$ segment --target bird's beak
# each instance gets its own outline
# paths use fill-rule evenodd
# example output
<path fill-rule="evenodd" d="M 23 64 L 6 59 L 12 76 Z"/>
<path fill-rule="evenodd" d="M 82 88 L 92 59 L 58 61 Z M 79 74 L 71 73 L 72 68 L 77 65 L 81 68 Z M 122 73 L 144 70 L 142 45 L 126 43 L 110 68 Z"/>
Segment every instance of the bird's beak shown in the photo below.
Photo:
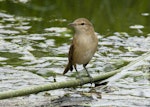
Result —
<path fill-rule="evenodd" d="M 70 23 L 67 25 L 73 27 L 75 24 L 74 23 Z"/>

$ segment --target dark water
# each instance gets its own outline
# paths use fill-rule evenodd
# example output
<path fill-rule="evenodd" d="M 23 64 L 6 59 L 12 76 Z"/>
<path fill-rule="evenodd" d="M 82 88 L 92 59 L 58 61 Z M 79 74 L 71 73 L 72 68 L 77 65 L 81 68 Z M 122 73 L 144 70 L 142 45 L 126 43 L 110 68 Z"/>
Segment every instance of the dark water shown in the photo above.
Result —
<path fill-rule="evenodd" d="M 49 81 L 53 81 L 52 76 L 56 76 L 57 81 L 61 81 L 69 78 L 61 75 L 67 62 L 67 55 L 73 32 L 71 28 L 68 27 L 68 23 L 72 22 L 74 19 L 82 17 L 88 18 L 93 24 L 96 32 L 98 33 L 99 43 L 99 47 L 97 52 L 92 60 L 88 66 L 89 71 L 94 75 L 96 73 L 107 72 L 125 65 L 129 63 L 128 62 L 133 60 L 144 53 L 148 52 L 150 49 L 150 4 L 150 0 L 94 0 L 45 0 L 41 1 L 33 0 L 1 0 L 0 3 L 0 68 L 8 68 L 16 70 L 21 71 L 31 72 L 41 76 Z M 138 101 L 143 99 L 146 103 L 142 106 L 150 106 L 149 99 L 150 101 L 150 95 L 147 93 L 150 93 L 149 86 L 149 58 L 141 66 L 135 67 L 134 71 L 137 71 L 137 75 L 125 78 L 124 80 L 120 79 L 114 86 L 120 88 L 121 92 L 117 91 L 111 94 L 113 97 L 109 98 L 108 95 L 103 94 L 104 99 L 97 99 L 100 101 L 96 103 L 94 99 L 95 107 L 100 103 L 104 106 L 116 105 L 117 106 L 126 102 L 125 104 L 130 104 L 127 106 L 143 105 Z M 141 90 L 140 86 L 143 81 L 142 88 L 147 92 L 142 96 L 140 96 Z M 131 98 L 131 102 L 128 101 L 128 97 L 122 98 L 122 95 L 127 95 Z M 75 72 L 71 72 L 67 76 L 72 76 Z M 2 90 L 6 88 L 1 84 Z M 82 67 L 79 66 L 78 70 L 82 70 Z M 128 86 L 136 86 L 134 87 L 127 87 Z M 117 103 L 112 102 L 115 100 Z M 117 98 L 117 94 L 119 97 Z M 121 99 L 119 102 L 119 98 Z"/>
<path fill-rule="evenodd" d="M 150 23 L 149 13 L 150 9 L 149 7 L 150 1 L 148 0 L 119 0 L 121 1 L 115 0 L 114 1 L 108 0 L 98 0 L 100 1 L 85 0 L 79 1 L 81 0 L 74 0 L 76 1 L 68 0 L 63 1 L 61 0 L 50 0 L 38 1 L 34 0 L 25 2 L 25 3 L 13 0 L 2 0 L 0 4 L 1 10 L 1 12 L 3 12 L 7 14 L 14 15 L 14 17 L 23 17 L 23 19 L 15 19 L 16 23 L 19 23 L 19 21 L 27 20 L 28 19 L 29 24 L 27 24 L 33 27 L 27 31 L 30 33 L 44 33 L 43 30 L 44 29 L 48 27 L 65 27 L 68 23 L 77 18 L 81 17 L 85 17 L 92 21 L 95 27 L 95 30 L 100 33 L 106 35 L 107 33 L 109 34 L 115 32 L 127 32 L 132 34 L 136 34 L 136 30 L 131 29 L 130 26 L 139 25 L 145 26 L 143 27 L 145 28 L 141 30 L 146 34 L 150 32 L 148 32 L 150 26 L 149 21 Z M 61 19 L 67 19 L 63 21 Z M 9 21 L 6 22 L 9 23 Z"/>

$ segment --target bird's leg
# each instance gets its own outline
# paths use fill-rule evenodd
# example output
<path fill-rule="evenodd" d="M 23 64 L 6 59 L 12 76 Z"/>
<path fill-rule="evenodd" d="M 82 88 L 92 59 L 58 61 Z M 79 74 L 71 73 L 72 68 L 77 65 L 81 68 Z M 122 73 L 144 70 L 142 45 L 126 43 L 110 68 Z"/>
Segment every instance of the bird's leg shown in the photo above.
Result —
<path fill-rule="evenodd" d="M 86 68 L 86 65 L 88 64 L 83 64 L 83 66 L 87 73 L 89 78 L 90 78 L 90 81 L 92 85 L 93 79 L 92 77 Z"/>
<path fill-rule="evenodd" d="M 80 84 L 81 86 L 84 82 L 84 81 L 80 75 L 76 67 L 76 65 L 74 65 L 74 67 L 78 76 L 79 80 L 80 78 L 81 84 Z"/>

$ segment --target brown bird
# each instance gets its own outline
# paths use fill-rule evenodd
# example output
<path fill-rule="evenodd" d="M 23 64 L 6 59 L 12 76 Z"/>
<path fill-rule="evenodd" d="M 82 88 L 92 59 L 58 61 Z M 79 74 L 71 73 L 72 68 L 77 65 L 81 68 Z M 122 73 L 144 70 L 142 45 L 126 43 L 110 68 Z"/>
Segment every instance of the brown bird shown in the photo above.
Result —
<path fill-rule="evenodd" d="M 74 28 L 75 32 L 71 46 L 70 46 L 68 59 L 69 61 L 63 73 L 64 74 L 66 74 L 69 70 L 72 71 L 73 69 L 73 65 L 75 69 L 79 77 L 80 77 L 80 76 L 76 67 L 76 64 L 83 64 L 83 66 L 87 73 L 90 78 L 92 78 L 89 73 L 87 69 L 86 70 L 86 66 L 92 58 L 95 53 L 97 49 L 98 43 L 98 39 L 96 35 L 95 36 L 95 32 L 93 26 L 91 22 L 85 18 L 79 18 L 74 21 L 74 22 L 69 24 L 70 26 Z"/>

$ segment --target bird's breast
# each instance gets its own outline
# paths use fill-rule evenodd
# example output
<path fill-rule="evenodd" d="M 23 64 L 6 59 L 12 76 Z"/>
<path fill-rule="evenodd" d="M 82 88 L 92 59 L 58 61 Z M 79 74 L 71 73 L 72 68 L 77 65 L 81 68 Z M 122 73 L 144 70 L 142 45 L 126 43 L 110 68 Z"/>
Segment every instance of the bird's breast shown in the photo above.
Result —
<path fill-rule="evenodd" d="M 80 38 L 74 38 L 77 39 L 73 41 L 75 42 L 74 44 L 74 48 L 73 57 L 74 63 L 81 64 L 85 64 L 89 62 L 93 56 L 97 49 L 97 46 L 98 42 L 96 36 L 93 40 L 93 37 L 91 36 L 80 36 Z M 94 36 L 96 35 L 92 35 Z"/>

